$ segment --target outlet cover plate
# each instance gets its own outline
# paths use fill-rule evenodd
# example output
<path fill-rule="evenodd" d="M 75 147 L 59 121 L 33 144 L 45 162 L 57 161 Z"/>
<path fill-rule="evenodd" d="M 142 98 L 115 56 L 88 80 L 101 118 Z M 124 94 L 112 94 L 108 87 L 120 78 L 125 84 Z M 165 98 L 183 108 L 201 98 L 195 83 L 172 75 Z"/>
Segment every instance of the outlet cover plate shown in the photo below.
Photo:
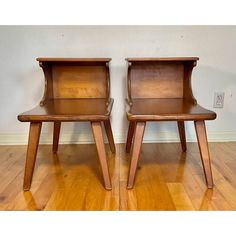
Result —
<path fill-rule="evenodd" d="M 224 97 L 225 93 L 223 92 L 215 92 L 214 95 L 214 102 L 213 107 L 216 108 L 223 108 L 224 106 Z"/>

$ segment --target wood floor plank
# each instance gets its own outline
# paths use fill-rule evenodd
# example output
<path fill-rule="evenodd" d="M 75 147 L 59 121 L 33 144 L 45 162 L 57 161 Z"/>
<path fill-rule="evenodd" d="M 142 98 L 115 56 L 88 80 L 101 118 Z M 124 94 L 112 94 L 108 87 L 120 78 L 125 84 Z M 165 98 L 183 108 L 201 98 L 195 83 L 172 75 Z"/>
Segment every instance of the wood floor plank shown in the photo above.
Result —
<path fill-rule="evenodd" d="M 186 192 L 184 187 L 183 184 L 179 183 L 167 183 L 168 188 L 174 203 L 177 210 L 194 210 L 194 206 L 193 206 L 191 201 L 187 193 Z"/>
<path fill-rule="evenodd" d="M 215 210 L 230 210 L 231 208 L 231 207 L 227 201 L 224 197 L 224 194 L 223 196 L 215 186 L 213 189 L 209 191 L 207 191 L 206 189 L 204 181 L 203 183 L 204 176 L 196 175 L 193 176 L 193 177 L 197 182 L 201 189 L 207 193 L 202 200 L 203 202 L 209 200 L 211 205 L 212 205 Z M 214 185 L 216 186 L 218 185 Z M 209 195 L 208 193 L 209 192 Z"/>
<path fill-rule="evenodd" d="M 217 209 L 211 202 L 212 190 L 208 189 L 201 189 L 197 182 L 195 181 L 190 182 L 192 183 L 185 182 L 183 185 L 186 192 L 190 199 L 195 210 L 201 210 L 205 211 L 210 210 L 217 210 Z"/>
<path fill-rule="evenodd" d="M 236 209 L 236 191 L 231 184 L 227 181 L 222 180 L 222 181 L 218 183 L 216 187 L 224 197 L 226 200 L 230 205 L 233 209 Z"/>

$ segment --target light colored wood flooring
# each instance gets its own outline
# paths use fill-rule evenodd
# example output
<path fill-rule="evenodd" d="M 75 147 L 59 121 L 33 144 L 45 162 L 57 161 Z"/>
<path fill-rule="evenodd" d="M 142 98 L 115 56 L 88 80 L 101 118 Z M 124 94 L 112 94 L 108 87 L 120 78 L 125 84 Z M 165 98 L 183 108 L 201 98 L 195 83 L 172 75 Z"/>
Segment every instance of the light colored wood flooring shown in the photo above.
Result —
<path fill-rule="evenodd" d="M 134 189 L 126 190 L 127 175 L 130 157 L 125 151 L 125 144 L 116 145 L 117 151 L 115 155 L 111 153 L 107 145 L 106 148 L 109 160 L 109 168 L 112 178 L 113 190 L 109 191 L 104 189 L 95 144 L 81 145 L 59 145 L 58 155 L 53 154 L 51 145 L 40 145 L 39 147 L 31 191 L 22 192 L 24 166 L 27 146 L 0 146 L 0 210 L 7 210 L 236 210 L 236 142 L 229 143 L 210 143 L 209 145 L 212 162 L 213 176 L 215 185 L 213 190 L 207 189 L 201 164 L 197 143 L 187 143 L 187 153 L 182 153 L 180 143 L 156 144 L 143 144 Z"/>

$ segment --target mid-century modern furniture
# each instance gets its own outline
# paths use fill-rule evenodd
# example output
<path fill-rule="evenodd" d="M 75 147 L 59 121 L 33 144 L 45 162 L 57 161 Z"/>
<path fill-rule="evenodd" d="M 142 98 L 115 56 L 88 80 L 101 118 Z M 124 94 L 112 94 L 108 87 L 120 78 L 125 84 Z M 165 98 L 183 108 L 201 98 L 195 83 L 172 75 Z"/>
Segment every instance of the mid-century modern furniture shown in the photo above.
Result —
<path fill-rule="evenodd" d="M 128 76 L 127 80 L 128 84 L 127 115 L 129 122 L 129 127 L 126 146 L 126 151 L 130 152 L 133 138 L 133 144 L 127 188 L 132 188 L 134 184 L 135 175 L 145 127 L 147 121 L 177 121 L 182 150 L 186 152 L 186 142 L 184 121 L 194 121 L 204 172 L 208 188 L 212 188 L 213 184 L 212 173 L 205 126 L 205 120 L 214 120 L 217 115 L 213 112 L 205 109 L 197 104 L 197 102 L 193 95 L 191 85 L 191 78 L 192 70 L 199 58 L 194 57 L 192 58 L 130 58 L 126 59 L 128 63 Z"/>
<path fill-rule="evenodd" d="M 36 58 L 43 70 L 45 78 L 45 89 L 43 98 L 39 105 L 35 108 L 18 116 L 18 119 L 23 122 L 30 122 L 30 127 L 27 153 L 23 188 L 26 190 L 30 189 L 39 140 L 42 122 L 54 122 L 53 147 L 53 152 L 57 153 L 61 122 L 90 121 L 96 145 L 106 189 L 112 189 L 108 167 L 102 133 L 102 121 L 104 124 L 111 151 L 115 153 L 115 146 L 110 121 L 110 115 L 113 103 L 113 100 L 110 95 L 109 61 L 112 59 L 106 58 Z"/>

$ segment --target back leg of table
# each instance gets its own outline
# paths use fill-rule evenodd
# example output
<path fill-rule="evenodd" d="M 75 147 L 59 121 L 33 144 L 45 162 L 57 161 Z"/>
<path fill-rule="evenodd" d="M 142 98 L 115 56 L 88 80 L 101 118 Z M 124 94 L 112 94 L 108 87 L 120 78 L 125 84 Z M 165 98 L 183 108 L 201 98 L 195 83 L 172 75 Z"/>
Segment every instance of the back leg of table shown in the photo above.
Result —
<path fill-rule="evenodd" d="M 106 132 L 107 137 L 111 151 L 113 152 L 111 153 L 115 153 L 116 151 L 114 140 L 111 126 L 110 121 L 111 120 L 106 120 L 105 122 L 104 120 L 104 125 Z"/>
<path fill-rule="evenodd" d="M 126 147 L 126 152 L 129 153 L 131 149 L 132 142 L 135 129 L 135 123 L 136 125 L 135 121 L 130 121 L 129 124 L 128 132 L 127 136 Z"/>
<path fill-rule="evenodd" d="M 179 135 L 180 139 L 183 153 L 184 151 L 185 153 L 187 149 L 186 144 L 185 128 L 184 121 L 179 121 L 177 122 L 178 124 Z"/>
<path fill-rule="evenodd" d="M 53 138 L 53 153 L 56 153 L 58 149 L 59 138 L 61 125 L 61 122 L 56 121 L 55 123 L 54 121 L 54 125 Z"/>

